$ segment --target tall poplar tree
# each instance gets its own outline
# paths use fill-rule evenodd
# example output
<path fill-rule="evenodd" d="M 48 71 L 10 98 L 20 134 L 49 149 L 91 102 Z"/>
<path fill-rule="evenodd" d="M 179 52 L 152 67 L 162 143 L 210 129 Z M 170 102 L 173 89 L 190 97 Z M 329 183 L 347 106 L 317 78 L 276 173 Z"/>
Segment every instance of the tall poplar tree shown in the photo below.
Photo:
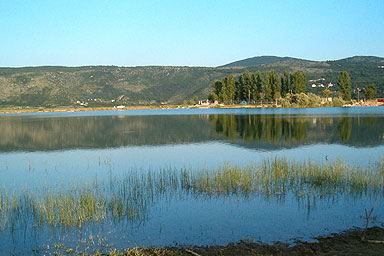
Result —
<path fill-rule="evenodd" d="M 214 81 L 213 85 L 214 91 L 213 91 L 218 97 L 221 93 L 222 87 L 222 85 L 221 81 L 215 80 L 217 81 Z"/>
<path fill-rule="evenodd" d="M 228 87 L 228 78 L 226 77 L 224 77 L 221 82 L 222 84 L 222 88 L 221 95 L 219 95 L 220 100 L 225 103 L 228 103 L 229 102 Z"/>
<path fill-rule="evenodd" d="M 254 102 L 255 101 L 255 97 L 254 97 L 256 90 L 257 92 L 256 81 L 255 74 L 251 74 L 251 81 L 250 98 L 251 102 Z"/>
<path fill-rule="evenodd" d="M 233 104 L 236 96 L 236 83 L 234 78 L 232 74 L 228 76 L 228 84 L 227 93 L 230 103 Z"/>
<path fill-rule="evenodd" d="M 242 99 L 248 101 L 249 101 L 249 97 L 251 90 L 251 77 L 248 71 L 245 71 L 243 74 L 243 92 L 242 90 L 243 95 Z"/>
<path fill-rule="evenodd" d="M 280 80 L 278 74 L 274 72 L 274 70 L 273 69 L 270 73 L 270 81 L 272 92 L 272 99 L 275 99 L 276 101 L 281 98 L 281 91 Z"/>
<path fill-rule="evenodd" d="M 270 74 L 267 72 L 264 73 L 263 82 L 263 89 L 264 99 L 267 100 L 271 100 L 272 98 L 272 90 L 270 82 Z"/>
<path fill-rule="evenodd" d="M 257 71 L 255 75 L 256 85 L 256 95 L 254 95 L 255 100 L 256 99 L 260 99 L 261 98 L 260 94 L 263 93 L 263 89 L 262 84 L 263 84 L 261 76 L 261 74 L 258 70 L 258 73 Z"/>
<path fill-rule="evenodd" d="M 287 71 L 285 71 L 283 77 L 281 79 L 281 93 L 282 97 L 284 97 L 289 93 L 290 87 L 289 75 Z"/>
<path fill-rule="evenodd" d="M 347 71 L 342 71 L 339 76 L 338 78 L 338 82 L 337 83 L 340 89 L 340 91 L 344 100 L 350 100 L 351 98 L 351 80 L 349 75 Z"/>
<path fill-rule="evenodd" d="M 238 79 L 237 88 L 236 98 L 238 101 L 242 101 L 243 99 L 244 83 L 243 75 L 240 75 Z"/>

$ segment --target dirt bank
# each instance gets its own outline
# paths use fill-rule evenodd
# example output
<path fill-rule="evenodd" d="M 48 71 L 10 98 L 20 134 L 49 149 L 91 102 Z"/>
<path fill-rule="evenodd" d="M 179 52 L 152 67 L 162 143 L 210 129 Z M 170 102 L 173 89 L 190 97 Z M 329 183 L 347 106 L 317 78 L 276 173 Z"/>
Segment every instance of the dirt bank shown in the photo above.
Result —
<path fill-rule="evenodd" d="M 223 247 L 195 248 L 193 251 L 201 255 L 282 255 L 384 255 L 384 243 L 376 243 L 361 240 L 363 230 L 350 230 L 339 234 L 333 234 L 327 237 L 319 237 L 315 239 L 319 242 L 298 242 L 294 247 L 288 247 L 288 244 L 281 243 L 277 243 L 273 245 L 269 245 L 249 242 L 241 242 Z M 367 230 L 367 240 L 384 241 L 384 228 L 375 227 Z"/>
<path fill-rule="evenodd" d="M 338 234 L 333 234 L 326 237 L 316 237 L 317 242 L 307 242 L 297 241 L 294 246 L 279 242 L 272 245 L 254 242 L 245 241 L 241 241 L 237 243 L 231 243 L 226 246 L 193 247 L 163 248 L 133 248 L 120 251 L 110 248 L 106 249 L 104 253 L 89 254 L 89 252 L 82 252 L 75 249 L 66 248 L 64 245 L 54 247 L 55 251 L 49 250 L 39 250 L 35 255 L 85 255 L 134 256 L 145 256 L 149 255 L 160 256 L 170 255 L 171 256 L 181 255 L 192 256 L 212 256 L 216 255 L 239 256 L 252 255 L 250 256 L 263 255 L 355 255 L 384 255 L 384 229 L 380 227 L 374 227 L 368 229 L 366 233 L 366 240 L 362 240 L 364 230 L 358 229 L 349 230 Z"/>

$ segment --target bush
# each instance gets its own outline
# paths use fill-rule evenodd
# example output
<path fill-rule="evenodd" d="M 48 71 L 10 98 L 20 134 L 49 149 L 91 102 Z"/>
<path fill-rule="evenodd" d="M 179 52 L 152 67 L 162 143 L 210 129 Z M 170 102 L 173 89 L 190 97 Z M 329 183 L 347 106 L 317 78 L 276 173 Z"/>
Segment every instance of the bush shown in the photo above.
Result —
<path fill-rule="evenodd" d="M 343 99 L 339 97 L 335 97 L 334 99 L 333 97 L 332 103 L 334 107 L 342 107 L 345 103 Z"/>
<path fill-rule="evenodd" d="M 291 107 L 290 98 L 291 97 L 286 96 L 285 98 L 281 98 L 279 101 L 280 105 L 284 108 L 286 108 Z"/>
<path fill-rule="evenodd" d="M 309 106 L 310 101 L 308 96 L 304 93 L 299 93 L 301 94 L 297 94 L 297 105 L 301 107 L 304 107 Z"/>
<path fill-rule="evenodd" d="M 317 107 L 321 105 L 321 98 L 318 96 L 312 93 L 307 94 L 309 102 L 308 106 L 311 107 Z"/>

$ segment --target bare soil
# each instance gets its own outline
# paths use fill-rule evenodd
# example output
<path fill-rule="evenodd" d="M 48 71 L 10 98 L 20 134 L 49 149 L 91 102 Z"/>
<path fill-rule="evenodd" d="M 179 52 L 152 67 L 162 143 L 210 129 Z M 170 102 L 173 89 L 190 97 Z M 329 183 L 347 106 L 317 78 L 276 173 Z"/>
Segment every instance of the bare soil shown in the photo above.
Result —
<path fill-rule="evenodd" d="M 230 244 L 224 247 L 218 246 L 214 246 L 202 248 L 191 248 L 190 250 L 195 253 L 202 256 L 209 255 L 226 255 L 230 256 L 241 255 L 384 255 L 384 243 L 377 243 L 377 241 L 384 241 L 384 229 L 379 227 L 368 228 L 366 235 L 366 241 L 362 241 L 363 230 L 359 229 L 350 230 L 339 234 L 333 234 L 327 237 L 320 237 L 316 238 L 317 242 L 299 242 L 294 246 L 289 247 L 289 244 L 282 243 L 278 242 L 272 245 L 244 241 L 234 244 Z M 182 255 L 193 255 L 193 253 L 186 251 Z"/>

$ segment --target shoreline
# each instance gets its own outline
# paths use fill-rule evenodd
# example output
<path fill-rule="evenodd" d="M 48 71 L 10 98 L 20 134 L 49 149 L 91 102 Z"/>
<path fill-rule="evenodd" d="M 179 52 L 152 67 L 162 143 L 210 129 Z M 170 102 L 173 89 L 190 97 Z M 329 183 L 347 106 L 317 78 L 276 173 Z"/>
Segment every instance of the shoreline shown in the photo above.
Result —
<path fill-rule="evenodd" d="M 192 246 L 140 247 L 136 247 L 119 250 L 112 247 L 105 247 L 104 251 L 88 252 L 79 251 L 75 249 L 67 247 L 63 244 L 56 244 L 49 249 L 39 250 L 39 255 L 47 254 L 62 255 L 102 255 L 117 256 L 132 255 L 141 256 L 154 255 L 161 256 L 165 255 L 174 256 L 184 255 L 195 256 L 212 256 L 217 255 L 234 256 L 257 255 L 384 255 L 384 228 L 376 226 L 366 229 L 354 228 L 338 233 L 334 233 L 324 236 L 315 237 L 316 242 L 302 241 L 298 239 L 294 239 L 294 245 L 277 241 L 272 244 L 268 244 L 256 241 L 242 240 L 235 243 L 230 243 L 224 246 L 213 245 L 207 246 Z"/>
<path fill-rule="evenodd" d="M 140 110 L 175 109 L 214 109 L 218 108 L 229 109 L 238 109 L 243 108 L 247 109 L 260 108 L 284 108 L 280 106 L 277 107 L 272 104 L 254 105 L 227 105 L 221 104 L 219 105 L 210 105 L 208 106 L 204 105 L 186 106 L 180 105 L 148 106 L 127 106 L 123 108 L 109 107 L 89 107 L 79 108 L 67 106 L 51 108 L 36 107 L 30 108 L 15 107 L 11 108 L 6 108 L 0 109 L 0 114 L 10 114 L 35 113 L 74 112 L 81 112 L 100 111 L 123 110 Z M 377 107 L 384 106 L 384 104 L 377 102 L 374 104 L 369 104 L 363 105 L 359 104 L 353 105 L 346 105 L 342 107 Z M 315 108 L 334 107 L 332 106 L 321 106 L 317 107 L 287 107 L 290 108 Z"/>

